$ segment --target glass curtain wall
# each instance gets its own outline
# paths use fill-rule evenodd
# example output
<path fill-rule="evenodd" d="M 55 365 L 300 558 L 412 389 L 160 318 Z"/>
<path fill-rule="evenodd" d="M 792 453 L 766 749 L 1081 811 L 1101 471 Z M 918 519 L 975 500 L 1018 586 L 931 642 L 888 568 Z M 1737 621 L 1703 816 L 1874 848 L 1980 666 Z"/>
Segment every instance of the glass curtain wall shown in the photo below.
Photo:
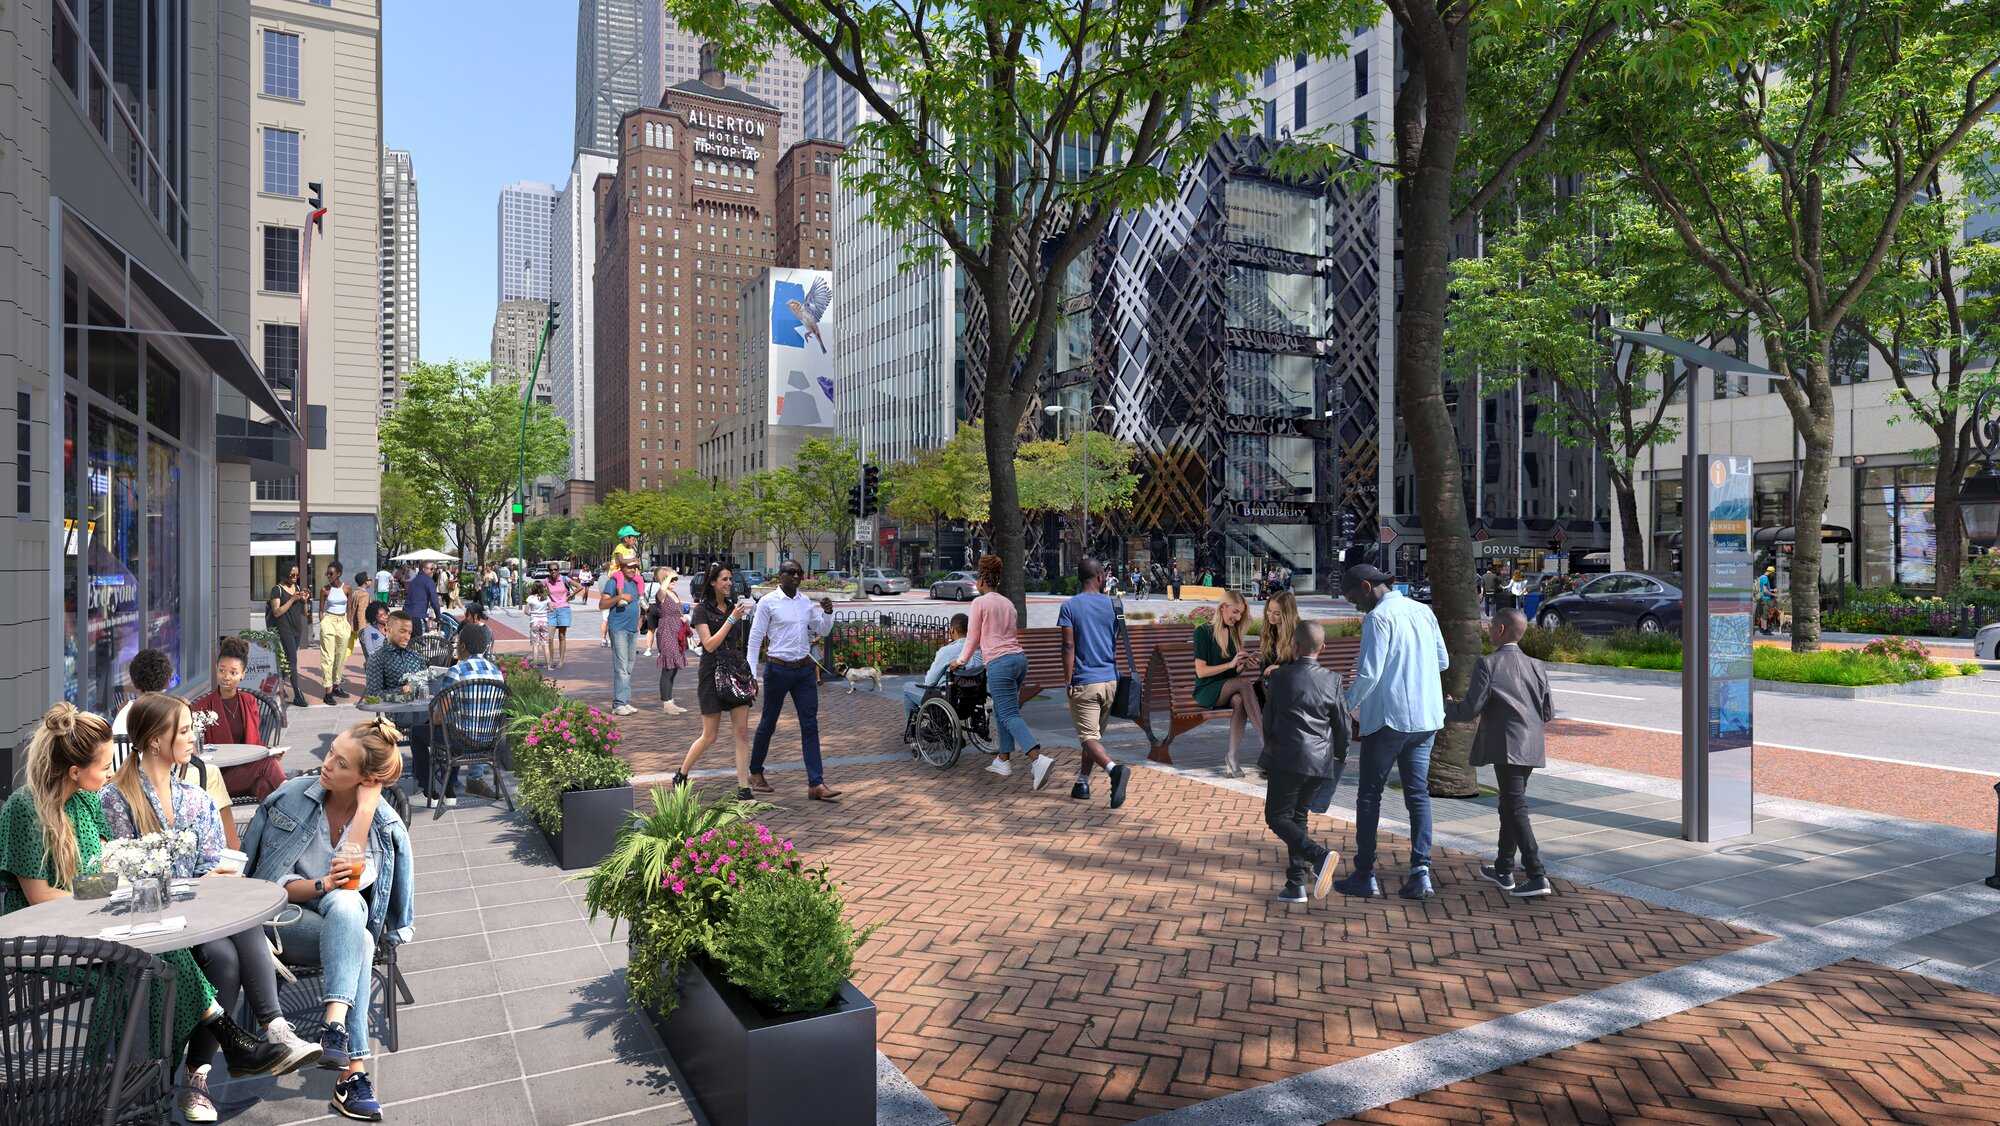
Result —
<path fill-rule="evenodd" d="M 1863 588 L 1898 586 L 1930 586 L 1936 583 L 1937 538 L 1933 511 L 1935 471 L 1929 466 L 1869 467 L 1857 469 L 1858 547 L 1858 581 Z"/>

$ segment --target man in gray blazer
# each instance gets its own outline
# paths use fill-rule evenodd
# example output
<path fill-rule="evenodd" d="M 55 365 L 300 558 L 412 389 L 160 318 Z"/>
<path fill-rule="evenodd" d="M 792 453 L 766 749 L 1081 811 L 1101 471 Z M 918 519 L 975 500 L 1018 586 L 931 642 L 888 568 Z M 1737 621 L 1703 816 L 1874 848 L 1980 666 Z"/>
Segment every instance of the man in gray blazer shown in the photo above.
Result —
<path fill-rule="evenodd" d="M 1304 902 L 1309 878 L 1314 899 L 1327 896 L 1340 856 L 1310 837 L 1307 816 L 1315 795 L 1337 775 L 1347 750 L 1348 722 L 1339 675 L 1318 664 L 1316 656 L 1324 645 L 1324 631 L 1316 622 L 1301 621 L 1295 630 L 1295 660 L 1270 670 L 1265 679 L 1264 740 L 1257 766 L 1267 774 L 1266 824 L 1288 848 L 1286 883 L 1278 898 L 1285 902 Z"/>
<path fill-rule="evenodd" d="M 1479 867 L 1479 875 L 1519 898 L 1552 895 L 1553 888 L 1546 877 L 1526 809 L 1526 791 L 1533 769 L 1546 765 L 1544 724 L 1555 716 L 1545 664 L 1523 653 L 1518 644 L 1528 628 L 1525 616 L 1517 609 L 1504 609 L 1495 614 L 1489 629 L 1495 650 L 1477 661 L 1465 699 L 1447 701 L 1447 715 L 1456 722 L 1479 721 L 1471 757 L 1472 766 L 1493 765 L 1499 788 L 1499 840 L 1495 863 Z M 1514 875 L 1514 860 L 1519 853 L 1521 878 Z"/>

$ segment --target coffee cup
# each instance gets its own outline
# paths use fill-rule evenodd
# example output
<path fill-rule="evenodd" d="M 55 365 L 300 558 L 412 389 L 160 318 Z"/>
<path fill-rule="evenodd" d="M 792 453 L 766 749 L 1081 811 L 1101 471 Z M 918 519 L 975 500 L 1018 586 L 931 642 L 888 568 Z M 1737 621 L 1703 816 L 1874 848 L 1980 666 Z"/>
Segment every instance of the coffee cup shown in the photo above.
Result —
<path fill-rule="evenodd" d="M 213 870 L 218 873 L 231 874 L 240 874 L 244 872 L 247 861 L 247 854 L 239 850 L 225 848 L 220 850 L 217 863 Z"/>

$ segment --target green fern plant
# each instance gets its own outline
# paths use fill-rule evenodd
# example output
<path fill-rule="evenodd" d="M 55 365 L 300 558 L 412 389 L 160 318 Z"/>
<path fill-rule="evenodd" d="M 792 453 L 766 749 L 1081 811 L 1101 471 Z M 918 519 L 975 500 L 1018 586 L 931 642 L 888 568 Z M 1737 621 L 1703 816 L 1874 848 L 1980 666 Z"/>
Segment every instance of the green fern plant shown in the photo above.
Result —
<path fill-rule="evenodd" d="M 631 925 L 639 920 L 647 905 L 663 895 L 662 885 L 669 865 L 691 836 L 754 819 L 759 813 L 776 807 L 763 801 L 729 798 L 711 802 L 692 784 L 669 788 L 654 787 L 650 793 L 651 810 L 635 807 L 609 855 L 589 873 L 586 902 L 593 920 L 600 912 Z"/>

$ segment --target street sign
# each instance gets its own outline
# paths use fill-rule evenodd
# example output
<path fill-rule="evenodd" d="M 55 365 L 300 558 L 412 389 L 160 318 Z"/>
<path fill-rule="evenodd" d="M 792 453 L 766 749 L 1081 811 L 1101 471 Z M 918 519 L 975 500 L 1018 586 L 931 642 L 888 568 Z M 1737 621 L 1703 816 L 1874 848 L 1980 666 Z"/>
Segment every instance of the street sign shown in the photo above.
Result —
<path fill-rule="evenodd" d="M 1562 526 L 1558 525 L 1555 529 L 1553 535 L 1553 540 L 1558 546 L 1566 540 L 1567 536 L 1566 530 Z"/>
<path fill-rule="evenodd" d="M 1475 541 L 1485 541 L 1489 539 L 1491 534 L 1490 530 L 1482 521 L 1474 526 L 1470 537 Z"/>
<path fill-rule="evenodd" d="M 1746 836 L 1754 832 L 1753 649 L 1752 635 L 1755 579 L 1751 521 L 1754 465 L 1750 457 L 1710 453 L 1692 458 L 1696 471 L 1688 512 L 1698 518 L 1687 562 L 1695 580 L 1688 584 L 1684 630 L 1691 626 L 1683 676 L 1684 705 L 1692 721 L 1684 730 L 1684 783 L 1696 799 L 1691 811 L 1683 811 L 1689 838 L 1704 841 Z"/>
<path fill-rule="evenodd" d="M 853 543 L 860 546 L 866 546 L 870 544 L 873 538 L 873 521 L 865 519 L 855 521 L 853 537 Z"/>
<path fill-rule="evenodd" d="M 1387 523 L 1383 523 L 1380 527 L 1379 532 L 1379 542 L 1386 545 L 1394 542 L 1397 538 L 1397 533 L 1394 528 Z"/>

